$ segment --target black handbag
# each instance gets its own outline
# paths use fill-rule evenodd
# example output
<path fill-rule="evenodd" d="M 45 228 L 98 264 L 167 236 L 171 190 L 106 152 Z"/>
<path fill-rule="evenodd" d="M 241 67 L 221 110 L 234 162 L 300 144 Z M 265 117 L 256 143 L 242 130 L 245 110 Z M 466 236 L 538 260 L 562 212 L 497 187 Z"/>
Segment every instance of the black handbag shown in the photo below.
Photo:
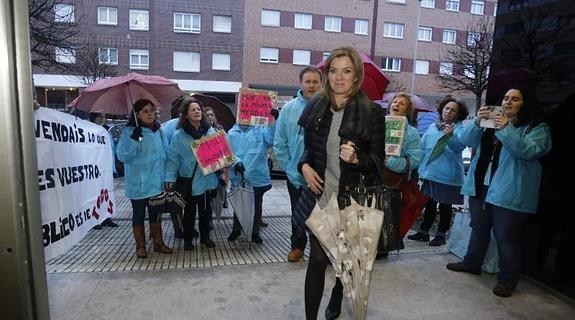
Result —
<path fill-rule="evenodd" d="M 375 208 L 384 211 L 384 216 L 378 246 L 378 253 L 385 253 L 396 250 L 400 250 L 404 248 L 400 234 L 401 214 L 401 191 L 397 188 L 392 188 L 385 185 L 381 176 L 381 170 L 379 170 L 379 161 L 375 161 L 378 173 L 375 186 L 366 186 L 364 182 L 366 177 L 360 173 L 360 180 L 357 186 L 351 190 L 351 195 L 360 205 L 371 206 L 373 200 L 375 202 Z"/>
<path fill-rule="evenodd" d="M 176 230 L 183 230 L 183 213 L 185 205 L 185 202 L 180 193 L 176 191 L 168 191 L 170 192 L 163 191 L 160 195 L 153 197 L 149 198 L 148 205 L 148 209 L 151 214 L 157 214 L 157 222 L 161 222 L 161 217 L 162 213 L 170 213 L 172 221 L 174 224 Z"/>

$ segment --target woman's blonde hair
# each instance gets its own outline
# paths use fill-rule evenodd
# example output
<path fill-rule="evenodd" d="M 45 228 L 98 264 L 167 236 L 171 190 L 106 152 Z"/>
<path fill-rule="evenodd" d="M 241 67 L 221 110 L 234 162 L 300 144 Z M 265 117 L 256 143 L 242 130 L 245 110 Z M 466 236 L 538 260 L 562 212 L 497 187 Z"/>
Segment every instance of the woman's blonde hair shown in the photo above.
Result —
<path fill-rule="evenodd" d="M 345 57 L 349 57 L 352 62 L 356 80 L 353 84 L 350 92 L 350 96 L 354 96 L 360 89 L 363 82 L 364 76 L 364 70 L 363 63 L 359 54 L 354 48 L 350 47 L 341 47 L 333 50 L 331 54 L 326 61 L 324 65 L 323 72 L 323 82 L 322 86 L 321 95 L 328 98 L 334 104 L 334 94 L 333 90 L 329 84 L 328 77 L 329 71 L 334 59 L 339 58 Z"/>

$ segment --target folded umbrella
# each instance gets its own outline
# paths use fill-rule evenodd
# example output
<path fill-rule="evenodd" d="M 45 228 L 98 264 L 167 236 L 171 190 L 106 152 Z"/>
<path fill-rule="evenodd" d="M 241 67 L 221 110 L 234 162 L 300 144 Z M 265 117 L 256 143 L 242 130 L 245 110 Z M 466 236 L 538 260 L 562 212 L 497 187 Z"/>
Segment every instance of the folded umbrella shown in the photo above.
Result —
<path fill-rule="evenodd" d="M 242 173 L 242 180 L 240 184 L 233 186 L 228 195 L 228 199 L 242 228 L 247 239 L 251 239 L 251 236 L 253 228 L 255 208 L 255 201 L 253 188 L 248 184 L 246 184 Z"/>

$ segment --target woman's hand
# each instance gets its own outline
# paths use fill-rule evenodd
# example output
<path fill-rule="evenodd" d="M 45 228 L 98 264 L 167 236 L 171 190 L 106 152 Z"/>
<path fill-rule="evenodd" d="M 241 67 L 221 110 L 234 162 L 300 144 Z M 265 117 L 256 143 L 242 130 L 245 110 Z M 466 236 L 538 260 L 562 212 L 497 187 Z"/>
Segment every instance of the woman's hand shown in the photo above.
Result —
<path fill-rule="evenodd" d="M 318 194 L 319 196 L 323 190 L 323 184 L 324 182 L 314 169 L 306 163 L 305 162 L 302 166 L 302 173 L 306 182 L 307 186 L 314 194 Z"/>
<path fill-rule="evenodd" d="M 481 119 L 487 119 L 489 115 L 489 109 L 487 106 L 483 106 L 478 110 L 477 115 L 475 121 L 476 125 L 480 126 L 479 125 Z"/>
<path fill-rule="evenodd" d="M 509 122 L 509 118 L 504 114 L 502 114 L 498 116 L 494 119 L 495 126 L 496 124 L 497 129 L 501 129 L 505 127 Z"/>
<path fill-rule="evenodd" d="M 340 156 L 339 154 L 340 159 L 347 163 L 353 164 L 357 164 L 360 162 L 359 161 L 356 150 L 357 150 L 354 143 L 350 141 L 347 142 L 347 143 L 340 146 Z"/>
<path fill-rule="evenodd" d="M 174 183 L 172 182 L 165 182 L 165 189 L 166 191 L 170 191 L 173 190 L 174 186 Z"/>
<path fill-rule="evenodd" d="M 454 131 L 455 124 L 445 124 L 443 130 L 444 135 L 449 136 L 451 136 L 453 133 L 453 129 Z"/>

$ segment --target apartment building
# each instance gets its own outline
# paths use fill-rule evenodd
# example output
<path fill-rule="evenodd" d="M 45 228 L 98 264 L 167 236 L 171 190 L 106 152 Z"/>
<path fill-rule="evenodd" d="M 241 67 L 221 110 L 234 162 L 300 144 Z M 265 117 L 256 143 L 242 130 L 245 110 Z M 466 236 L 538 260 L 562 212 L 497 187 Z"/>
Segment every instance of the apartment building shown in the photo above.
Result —
<path fill-rule="evenodd" d="M 225 100 L 235 101 L 235 94 L 241 86 L 242 78 L 244 16 L 243 1 L 215 0 L 137 0 L 125 1 L 97 0 L 95 1 L 65 1 L 56 7 L 54 17 L 56 23 L 69 23 L 61 18 L 78 19 L 81 31 L 76 41 L 81 44 L 91 42 L 99 46 L 99 63 L 112 65 L 115 72 L 120 75 L 133 71 L 139 73 L 161 75 L 178 83 L 182 90 L 193 92 L 201 92 L 214 94 Z M 52 107 L 62 107 L 73 99 L 78 93 L 78 88 L 86 86 L 76 74 L 62 74 L 52 70 L 42 70 L 36 67 L 33 71 L 39 102 Z M 78 59 L 84 59 L 71 52 L 54 47 L 54 53 L 57 60 L 69 64 L 79 63 Z M 65 15 L 69 11 L 74 11 L 74 15 Z"/>
<path fill-rule="evenodd" d="M 466 30 L 480 19 L 494 19 L 497 1 L 462 0 L 337 0 L 292 1 L 259 0 L 246 2 L 243 73 L 244 86 L 276 90 L 289 96 L 297 85 L 297 74 L 302 65 L 316 64 L 329 55 L 330 50 L 342 46 L 353 46 L 360 52 L 368 54 L 389 76 L 396 85 L 413 92 L 422 96 L 432 103 L 448 94 L 458 97 L 473 99 L 471 94 L 467 93 L 446 91 L 441 88 L 436 77 L 440 70 L 454 72 L 442 60 L 446 47 L 466 41 L 469 36 Z"/>
<path fill-rule="evenodd" d="M 101 63 L 114 65 L 119 75 L 132 71 L 162 75 L 177 82 L 183 90 L 214 94 L 232 104 L 240 86 L 279 91 L 281 100 L 288 100 L 296 93 L 299 70 L 305 65 L 318 63 L 327 57 L 333 49 L 342 46 L 352 46 L 371 57 L 391 78 L 395 87 L 421 95 L 432 104 L 449 93 L 457 97 L 472 98 L 470 93 L 445 91 L 439 85 L 436 76 L 439 72 L 458 72 L 441 60 L 446 48 L 465 40 L 470 36 L 465 31 L 475 20 L 487 17 L 492 19 L 496 10 L 496 0 L 295 0 L 291 1 L 265 0 L 234 1 L 216 0 L 185 1 L 181 0 L 139 0 L 123 1 L 101 0 L 90 1 L 76 0 L 63 5 L 59 10 L 76 10 L 76 18 L 81 18 L 82 33 L 80 41 L 94 41 L 100 44 Z M 72 77 L 45 70 L 33 69 L 40 103 L 54 101 L 58 104 L 68 103 L 77 93 L 76 88 L 85 86 Z M 75 63 L 73 53 L 59 51 L 56 47 L 55 54 L 61 61 Z M 55 97 L 63 92 L 67 97 Z"/>

